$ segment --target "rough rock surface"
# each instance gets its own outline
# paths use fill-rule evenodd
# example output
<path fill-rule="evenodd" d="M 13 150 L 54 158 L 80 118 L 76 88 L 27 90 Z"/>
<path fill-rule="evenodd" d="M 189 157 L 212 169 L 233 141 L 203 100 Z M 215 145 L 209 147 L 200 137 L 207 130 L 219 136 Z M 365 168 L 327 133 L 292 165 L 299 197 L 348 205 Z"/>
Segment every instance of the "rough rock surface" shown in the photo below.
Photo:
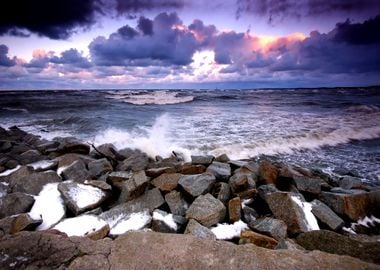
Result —
<path fill-rule="evenodd" d="M 210 155 L 206 155 L 204 156 L 191 156 L 192 164 L 199 165 L 204 165 L 208 166 L 209 165 L 213 162 L 214 158 L 214 156 Z"/>
<path fill-rule="evenodd" d="M 259 232 L 270 236 L 277 240 L 283 239 L 286 238 L 287 234 L 287 227 L 285 223 L 281 220 L 268 217 L 264 217 L 256 220 L 252 222 L 248 223 L 249 227 L 254 230 Z"/>
<path fill-rule="evenodd" d="M 337 230 L 342 228 L 344 224 L 344 221 L 337 215 L 325 204 L 318 200 L 314 200 L 311 202 L 312 208 L 312 212 L 317 218 L 318 219 L 325 224 L 330 228 L 333 230 Z"/>
<path fill-rule="evenodd" d="M 113 168 L 111 164 L 106 158 L 102 158 L 102 159 L 95 160 L 91 162 L 88 163 L 88 167 L 89 171 L 91 177 L 98 177 L 105 173 L 110 172 L 114 169 Z"/>
<path fill-rule="evenodd" d="M 228 204 L 228 210 L 230 224 L 240 220 L 241 218 L 241 202 L 240 197 L 236 197 L 232 199 L 231 199 Z"/>
<path fill-rule="evenodd" d="M 195 220 L 194 219 L 190 219 L 184 232 L 184 234 L 190 234 L 200 238 L 212 240 L 216 240 L 216 236 L 215 235 L 211 230 L 204 226 L 203 226 Z"/>
<path fill-rule="evenodd" d="M 249 230 L 246 230 L 241 232 L 240 239 L 239 243 L 245 243 L 243 244 L 249 243 L 254 244 L 254 245 L 270 249 L 274 249 L 277 246 L 278 242 L 274 239 L 265 235 L 254 232 Z"/>
<path fill-rule="evenodd" d="M 215 198 L 210 194 L 205 194 L 207 195 L 202 195 L 196 198 L 192 204 L 186 212 L 186 218 L 190 219 L 194 219 L 203 225 L 207 227 L 211 227 L 211 226 L 216 224 L 224 219 L 226 214 L 226 208 L 221 201 Z"/>
<path fill-rule="evenodd" d="M 33 196 L 28 195 L 24 193 L 19 192 L 15 192 L 4 196 L 0 198 L 0 218 L 17 214 L 28 212 L 32 206 L 35 200 L 34 200 Z"/>
<path fill-rule="evenodd" d="M 222 182 L 218 182 L 216 183 L 215 184 L 212 193 L 215 197 L 221 201 L 226 204 L 228 201 L 230 197 L 230 186 L 226 183 Z"/>
<path fill-rule="evenodd" d="M 157 187 L 163 192 L 169 192 L 173 190 L 177 187 L 178 183 L 179 180 L 182 175 L 183 174 L 175 173 L 164 173 L 159 176 L 151 181 L 152 184 Z"/>
<path fill-rule="evenodd" d="M 129 201 L 136 198 L 144 193 L 145 189 L 149 182 L 149 178 L 146 175 L 144 171 L 141 171 L 133 173 L 129 179 L 123 182 L 121 192 L 119 199 L 119 202 L 124 202 Z"/>
<path fill-rule="evenodd" d="M 177 215 L 184 216 L 188 208 L 188 204 L 184 199 L 181 193 L 177 191 L 173 190 L 173 191 L 165 195 L 165 200 L 169 207 L 172 214 Z"/>
<path fill-rule="evenodd" d="M 227 163 L 223 163 L 215 161 L 207 168 L 207 170 L 205 171 L 212 173 L 216 178 L 219 181 L 227 182 L 229 178 L 231 175 L 231 168 L 229 164 Z"/>
<path fill-rule="evenodd" d="M 189 175 L 185 175 L 180 178 L 178 183 L 188 194 L 194 197 L 205 194 L 210 191 L 211 191 L 212 187 L 216 180 L 214 175 L 213 175 L 209 173 L 203 173 L 205 174 Z"/>
<path fill-rule="evenodd" d="M 82 183 L 89 177 L 89 173 L 83 160 L 80 159 L 75 161 L 71 164 L 62 170 L 61 175 L 65 180 L 72 180 L 76 182 Z"/>
<path fill-rule="evenodd" d="M 259 164 L 259 179 L 261 183 L 266 184 L 276 184 L 278 175 L 279 172 L 278 172 L 277 168 L 268 161 L 264 160 L 262 160 Z"/>

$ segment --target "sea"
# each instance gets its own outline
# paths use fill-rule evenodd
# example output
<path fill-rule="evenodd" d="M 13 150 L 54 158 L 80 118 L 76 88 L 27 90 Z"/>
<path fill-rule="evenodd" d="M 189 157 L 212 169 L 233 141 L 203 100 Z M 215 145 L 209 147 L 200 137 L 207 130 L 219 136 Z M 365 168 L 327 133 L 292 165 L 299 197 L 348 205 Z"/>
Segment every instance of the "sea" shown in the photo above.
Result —
<path fill-rule="evenodd" d="M 380 87 L 364 88 L 271 89 L 223 89 L 129 90 L 64 90 L 24 91 L 0 91 L 0 126 L 7 128 L 15 125 L 27 131 L 47 139 L 66 136 L 73 136 L 96 145 L 112 142 L 118 149 L 127 148 L 140 149 L 153 157 L 157 155 L 164 157 L 170 156 L 173 151 L 180 154 L 188 161 L 192 155 L 210 154 L 216 156 L 226 153 L 231 159 L 250 159 L 266 156 L 279 161 L 319 170 L 336 175 L 349 173 L 357 176 L 370 185 L 380 185 Z"/>

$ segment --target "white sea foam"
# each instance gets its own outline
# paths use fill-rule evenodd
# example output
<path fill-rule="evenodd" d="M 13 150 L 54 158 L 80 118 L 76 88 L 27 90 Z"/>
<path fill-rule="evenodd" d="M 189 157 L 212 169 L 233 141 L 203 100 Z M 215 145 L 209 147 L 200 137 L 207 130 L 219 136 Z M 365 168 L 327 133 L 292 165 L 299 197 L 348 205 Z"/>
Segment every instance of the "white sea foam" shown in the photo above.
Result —
<path fill-rule="evenodd" d="M 152 218 L 147 210 L 142 212 L 134 213 L 126 217 L 123 217 L 116 222 L 116 224 L 112 224 L 113 226 L 111 227 L 110 234 L 113 235 L 119 235 L 129 231 L 138 230 L 142 229 L 148 225 L 151 221 Z"/>
<path fill-rule="evenodd" d="M 0 177 L 3 176 L 7 176 L 13 173 L 22 167 L 19 165 L 15 167 L 15 168 L 7 170 L 1 173 L 0 172 Z"/>
<path fill-rule="evenodd" d="M 69 236 L 84 236 L 99 230 L 107 224 L 105 221 L 95 216 L 89 215 L 82 215 L 84 216 L 80 216 L 72 218 L 65 219 L 59 223 L 55 226 L 53 228 L 65 233 Z"/>
<path fill-rule="evenodd" d="M 172 214 L 168 214 L 164 216 L 161 212 L 162 211 L 154 211 L 153 214 L 153 220 L 158 220 L 163 222 L 167 225 L 174 230 L 177 230 L 178 228 L 178 226 L 174 220 Z"/>
<path fill-rule="evenodd" d="M 103 191 L 98 188 L 92 186 L 80 184 L 79 183 L 77 188 L 72 188 L 68 191 L 69 195 L 75 202 L 79 208 L 83 208 L 97 203 L 98 202 L 105 196 L 104 191 Z"/>
<path fill-rule="evenodd" d="M 312 208 L 311 203 L 307 202 L 302 202 L 299 197 L 295 196 L 291 196 L 292 200 L 301 208 L 304 214 L 306 223 L 308 230 L 318 230 L 320 229 L 317 221 L 315 217 L 312 212 Z"/>
<path fill-rule="evenodd" d="M 131 91 L 126 92 L 112 91 L 106 93 L 110 94 L 106 96 L 107 98 L 120 100 L 130 104 L 139 105 L 146 105 L 150 104 L 163 105 L 176 104 L 181 103 L 190 102 L 194 100 L 194 96 L 179 96 L 179 92 L 174 91 L 160 90 L 151 91 L 142 92 Z"/>
<path fill-rule="evenodd" d="M 215 234 L 215 235 L 217 239 L 222 240 L 226 240 L 236 238 L 240 236 L 241 231 L 248 229 L 248 228 L 247 224 L 240 220 L 232 224 L 216 224 L 218 225 L 210 230 Z"/>

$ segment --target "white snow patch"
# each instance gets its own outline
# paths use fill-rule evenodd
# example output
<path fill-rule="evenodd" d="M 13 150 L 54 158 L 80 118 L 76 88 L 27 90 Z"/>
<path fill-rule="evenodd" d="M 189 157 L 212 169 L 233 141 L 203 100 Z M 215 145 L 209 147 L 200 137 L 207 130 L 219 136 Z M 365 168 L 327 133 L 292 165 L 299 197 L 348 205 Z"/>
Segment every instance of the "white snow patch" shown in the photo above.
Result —
<path fill-rule="evenodd" d="M 98 203 L 105 195 L 103 191 L 100 189 L 92 186 L 80 184 L 79 183 L 77 188 L 70 188 L 69 193 L 68 191 L 69 196 L 73 199 L 79 208 L 84 208 L 91 205 Z"/>
<path fill-rule="evenodd" d="M 167 214 L 166 216 L 162 215 L 160 211 L 154 211 L 153 214 L 153 220 L 159 220 L 163 222 L 171 228 L 176 231 L 178 228 L 178 226 L 174 220 L 172 214 Z"/>
<path fill-rule="evenodd" d="M 317 221 L 314 215 L 311 211 L 312 210 L 312 206 L 311 203 L 307 202 L 302 202 L 299 197 L 295 196 L 291 196 L 292 200 L 302 209 L 305 216 L 306 222 L 307 227 L 309 231 L 315 230 L 319 230 L 320 229 Z"/>
<path fill-rule="evenodd" d="M 359 219 L 357 223 L 357 224 L 367 227 L 371 226 L 375 226 L 376 223 L 380 224 L 380 219 L 379 219 L 372 215 L 373 216 L 369 217 L 367 216 L 362 219 Z"/>
<path fill-rule="evenodd" d="M 142 211 L 144 212 L 133 213 L 130 215 L 125 217 L 125 218 L 126 219 L 122 218 L 111 227 L 110 222 L 109 224 L 111 228 L 110 233 L 112 235 L 119 235 L 129 231 L 138 230 L 142 229 L 151 222 L 152 217 L 150 215 L 148 211 Z"/>
<path fill-rule="evenodd" d="M 57 173 L 60 177 L 61 175 L 62 171 L 68 167 L 69 166 L 62 166 L 57 169 Z"/>
<path fill-rule="evenodd" d="M 347 232 L 351 234 L 356 234 L 356 232 L 351 228 L 343 227 L 342 230 Z"/>
<path fill-rule="evenodd" d="M 7 176 L 11 174 L 21 168 L 21 165 L 16 166 L 15 168 L 7 170 L 1 173 L 0 172 L 0 177 L 3 176 Z"/>
<path fill-rule="evenodd" d="M 84 216 L 80 216 L 72 218 L 65 219 L 56 225 L 56 226 L 53 228 L 65 233 L 69 236 L 84 236 L 99 230 L 107 224 L 105 221 L 95 216 L 91 215 L 82 215 Z"/>
<path fill-rule="evenodd" d="M 33 170 L 45 170 L 47 169 L 54 164 L 54 162 L 50 160 L 42 160 L 40 161 L 36 161 L 38 162 L 31 163 L 26 166 L 28 166 L 33 168 Z"/>
<path fill-rule="evenodd" d="M 247 205 L 252 203 L 254 199 L 252 198 L 248 199 L 246 199 L 242 200 L 241 205 L 242 208 L 245 208 Z"/>
<path fill-rule="evenodd" d="M 226 224 L 228 223 L 220 224 L 216 224 L 218 225 L 210 230 L 215 234 L 215 235 L 217 239 L 222 240 L 226 240 L 235 238 L 240 236 L 241 231 L 248 229 L 248 228 L 247 224 L 240 220 L 232 224 Z"/>
<path fill-rule="evenodd" d="M 42 219 L 43 220 L 42 224 L 37 227 L 37 230 L 43 230 L 48 229 L 58 222 L 64 217 L 65 213 L 65 209 L 63 200 L 60 193 L 57 188 L 59 183 L 50 183 L 45 185 L 41 191 L 38 196 L 35 196 L 35 202 L 29 214 L 33 219 Z"/>

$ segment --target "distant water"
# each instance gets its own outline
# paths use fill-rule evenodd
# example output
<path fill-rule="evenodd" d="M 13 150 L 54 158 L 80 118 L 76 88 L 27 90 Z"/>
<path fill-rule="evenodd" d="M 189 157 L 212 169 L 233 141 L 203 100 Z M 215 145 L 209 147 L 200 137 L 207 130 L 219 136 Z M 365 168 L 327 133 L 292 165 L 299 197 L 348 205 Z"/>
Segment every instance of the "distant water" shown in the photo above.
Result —
<path fill-rule="evenodd" d="M 335 89 L 215 90 L 151 90 L 37 91 L 0 91 L 0 125 L 4 127 L 15 125 L 48 139 L 57 136 L 74 136 L 96 144 L 113 143 L 119 148 L 129 147 L 141 149 L 151 155 L 169 156 L 172 151 L 181 152 L 187 159 L 192 154 L 203 154 L 207 153 L 215 155 L 226 153 L 230 158 L 241 159 L 258 156 L 262 154 L 275 156 L 281 160 L 330 172 L 338 169 L 347 169 L 359 175 L 366 181 L 373 184 L 380 184 L 380 89 L 341 88 Z"/>

